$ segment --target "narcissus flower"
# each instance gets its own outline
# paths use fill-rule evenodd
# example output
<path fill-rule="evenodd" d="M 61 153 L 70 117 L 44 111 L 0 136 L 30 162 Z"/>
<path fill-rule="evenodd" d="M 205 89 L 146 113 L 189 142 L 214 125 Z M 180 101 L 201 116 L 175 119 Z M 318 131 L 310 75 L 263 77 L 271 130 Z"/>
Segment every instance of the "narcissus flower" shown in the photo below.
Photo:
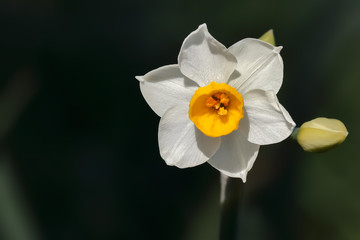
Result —
<path fill-rule="evenodd" d="M 297 136 L 297 140 L 300 145 L 305 151 L 312 152 L 323 152 L 331 149 L 342 143 L 347 138 L 348 132 L 344 124 L 340 121 L 336 119 L 322 118 L 316 118 L 316 119 L 306 122 L 302 124 L 298 131 Z"/>
<path fill-rule="evenodd" d="M 167 65 L 154 70 L 143 76 L 136 77 L 140 82 L 140 89 L 145 99 L 155 113 L 161 117 L 158 134 L 160 153 L 162 157 L 168 165 L 174 165 L 180 168 L 192 167 L 207 162 L 227 176 L 241 178 L 245 183 L 247 174 L 252 167 L 259 150 L 259 146 L 280 142 L 289 136 L 292 132 L 295 124 L 289 114 L 279 102 L 276 95 L 282 85 L 283 73 L 283 62 L 279 53 L 281 49 L 258 39 L 244 39 L 227 48 L 210 35 L 204 23 L 186 38 L 183 43 L 178 58 L 178 64 Z"/>

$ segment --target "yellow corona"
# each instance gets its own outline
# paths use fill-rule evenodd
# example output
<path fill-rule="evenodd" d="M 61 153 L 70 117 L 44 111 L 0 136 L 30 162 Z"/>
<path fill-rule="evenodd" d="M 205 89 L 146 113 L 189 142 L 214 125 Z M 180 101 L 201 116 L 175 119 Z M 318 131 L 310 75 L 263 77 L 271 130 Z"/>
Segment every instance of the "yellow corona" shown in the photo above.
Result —
<path fill-rule="evenodd" d="M 196 127 L 206 135 L 212 137 L 219 137 L 228 134 L 238 129 L 239 121 L 244 117 L 243 105 L 244 107 L 244 101 L 242 95 L 234 88 L 224 83 L 212 82 L 205 87 L 201 87 L 196 90 L 190 102 L 189 109 L 189 117 Z"/>

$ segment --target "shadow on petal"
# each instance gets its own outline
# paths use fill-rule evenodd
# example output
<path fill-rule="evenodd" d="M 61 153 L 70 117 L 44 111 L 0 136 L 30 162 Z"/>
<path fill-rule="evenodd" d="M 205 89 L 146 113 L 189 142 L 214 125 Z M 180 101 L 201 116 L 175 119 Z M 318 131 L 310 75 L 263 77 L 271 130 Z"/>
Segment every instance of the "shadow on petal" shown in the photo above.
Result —
<path fill-rule="evenodd" d="M 249 138 L 250 128 L 250 122 L 245 105 L 244 108 L 244 117 L 240 120 L 239 125 L 239 130 L 243 136 L 247 139 Z"/>
<path fill-rule="evenodd" d="M 199 128 L 198 130 L 194 124 L 195 132 L 195 136 L 198 148 L 206 157 L 211 158 L 216 152 L 219 149 L 220 145 L 221 138 L 220 137 L 216 138 L 209 137 L 204 134 L 199 130 Z M 214 141 L 216 139 L 218 139 L 218 141 L 215 141 L 216 142 L 214 145 Z M 209 143 L 213 143 L 213 144 L 209 144 Z"/>
<path fill-rule="evenodd" d="M 241 73 L 237 70 L 235 69 L 232 74 L 231 74 L 229 78 L 228 83 L 230 86 L 234 86 L 234 83 L 241 77 Z"/>

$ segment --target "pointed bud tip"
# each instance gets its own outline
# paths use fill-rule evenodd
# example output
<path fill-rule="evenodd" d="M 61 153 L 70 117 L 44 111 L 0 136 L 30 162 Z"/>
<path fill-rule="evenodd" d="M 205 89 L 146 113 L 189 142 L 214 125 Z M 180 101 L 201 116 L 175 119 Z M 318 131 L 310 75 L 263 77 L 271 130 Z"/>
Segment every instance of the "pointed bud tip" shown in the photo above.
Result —
<path fill-rule="evenodd" d="M 268 43 L 274 46 L 275 46 L 275 39 L 273 29 L 271 29 L 269 30 L 260 37 L 259 39 Z"/>

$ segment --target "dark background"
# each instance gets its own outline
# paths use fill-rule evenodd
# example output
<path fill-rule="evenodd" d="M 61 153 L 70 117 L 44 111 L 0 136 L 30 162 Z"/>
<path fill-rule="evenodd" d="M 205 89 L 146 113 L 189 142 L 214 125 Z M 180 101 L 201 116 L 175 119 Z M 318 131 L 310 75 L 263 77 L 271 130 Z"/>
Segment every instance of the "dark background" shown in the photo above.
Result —
<path fill-rule="evenodd" d="M 245 187 L 243 233 L 244 239 L 360 239 L 360 163 L 357 152 L 359 143 L 360 33 L 360 2 L 355 0 L 275 1 L 258 0 L 244 1 L 118 1 L 2 0 L 0 4 L 0 239 L 191 239 L 217 239 L 219 219 L 219 173 L 207 164 L 183 170 L 167 166 L 158 153 L 157 130 L 159 118 L 147 105 L 140 92 L 135 75 L 143 75 L 154 68 L 177 62 L 177 56 L 184 38 L 202 23 L 207 23 L 210 33 L 227 47 L 246 37 L 258 37 L 271 28 L 275 30 L 276 44 L 284 46 L 282 53 L 285 68 L 284 83 L 278 97 L 298 125 L 319 116 L 342 119 L 350 133 L 344 144 L 330 152 L 322 154 L 304 153 L 296 143 L 289 140 L 276 145 L 262 147 Z"/>

